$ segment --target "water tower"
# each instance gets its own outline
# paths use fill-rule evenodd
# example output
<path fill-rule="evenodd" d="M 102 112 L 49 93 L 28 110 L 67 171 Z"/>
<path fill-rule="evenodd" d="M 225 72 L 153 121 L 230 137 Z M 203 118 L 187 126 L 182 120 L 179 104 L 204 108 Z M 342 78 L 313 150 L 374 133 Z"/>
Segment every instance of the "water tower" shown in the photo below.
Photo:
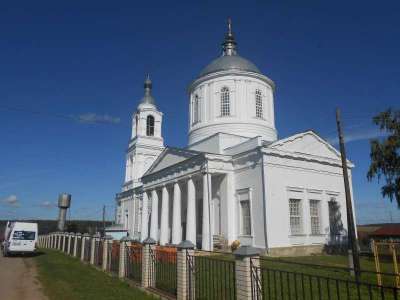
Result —
<path fill-rule="evenodd" d="M 63 193 L 59 195 L 58 202 L 59 212 L 58 225 L 58 229 L 59 231 L 63 231 L 65 230 L 65 226 L 67 210 L 70 206 L 71 200 L 71 195 L 66 193 Z"/>

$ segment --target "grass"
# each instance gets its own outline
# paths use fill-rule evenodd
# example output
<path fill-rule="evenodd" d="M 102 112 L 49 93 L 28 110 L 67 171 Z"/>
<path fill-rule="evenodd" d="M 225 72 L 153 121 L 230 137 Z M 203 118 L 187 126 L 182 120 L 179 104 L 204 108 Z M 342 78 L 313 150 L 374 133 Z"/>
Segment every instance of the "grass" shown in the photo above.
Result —
<path fill-rule="evenodd" d="M 39 278 L 46 294 L 50 300 L 103 300 L 156 299 L 138 289 L 131 287 L 126 283 L 119 280 L 118 278 L 112 277 L 94 268 L 84 264 L 77 259 L 68 256 L 62 253 L 52 250 L 44 249 L 41 254 L 35 258 L 38 268 Z"/>
<path fill-rule="evenodd" d="M 323 255 L 313 256 L 285 258 L 266 258 L 261 260 L 262 294 L 269 299 L 295 298 L 300 299 L 394 299 L 400 296 L 400 292 L 392 288 L 395 286 L 395 276 L 383 276 L 383 285 L 389 288 L 381 288 L 377 286 L 377 278 L 375 274 L 371 273 L 362 273 L 361 278 L 362 285 L 358 285 L 354 283 L 354 279 L 347 270 L 342 269 L 347 267 L 347 256 Z M 373 258 L 361 257 L 361 269 L 367 271 L 375 271 L 375 267 Z M 393 273 L 391 262 L 381 263 L 381 272 Z"/>

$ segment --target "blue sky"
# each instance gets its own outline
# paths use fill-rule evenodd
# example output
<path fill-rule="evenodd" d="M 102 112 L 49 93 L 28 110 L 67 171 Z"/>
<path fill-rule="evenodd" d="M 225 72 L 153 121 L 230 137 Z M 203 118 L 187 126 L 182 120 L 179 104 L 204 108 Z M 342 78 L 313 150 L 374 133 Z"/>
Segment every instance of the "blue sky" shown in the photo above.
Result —
<path fill-rule="evenodd" d="M 358 222 L 400 221 L 400 213 L 396 205 L 381 197 L 378 183 L 366 181 L 369 158 L 369 139 L 378 134 L 371 123 L 372 116 L 390 106 L 399 108 L 400 81 L 400 22 L 398 18 L 400 5 L 389 1 L 382 3 L 360 1 L 342 2 L 256 1 L 203 1 L 199 2 L 137 1 L 20 1 L 3 3 L 0 12 L 0 218 L 53 218 L 57 215 L 54 204 L 60 191 L 72 193 L 71 218 L 100 218 L 102 205 L 107 204 L 108 217 L 112 216 L 114 194 L 119 191 L 124 172 L 124 156 L 130 134 L 130 117 L 143 93 L 142 86 L 145 73 L 150 73 L 153 80 L 154 94 L 159 108 L 164 114 L 163 134 L 167 145 L 186 146 L 188 98 L 185 89 L 205 65 L 220 54 L 220 47 L 226 28 L 226 18 L 231 15 L 240 54 L 252 61 L 276 83 L 275 106 L 276 124 L 280 138 L 311 128 L 332 141 L 336 133 L 334 109 L 338 106 L 342 108 L 349 157 L 355 164 L 353 179 Z"/>

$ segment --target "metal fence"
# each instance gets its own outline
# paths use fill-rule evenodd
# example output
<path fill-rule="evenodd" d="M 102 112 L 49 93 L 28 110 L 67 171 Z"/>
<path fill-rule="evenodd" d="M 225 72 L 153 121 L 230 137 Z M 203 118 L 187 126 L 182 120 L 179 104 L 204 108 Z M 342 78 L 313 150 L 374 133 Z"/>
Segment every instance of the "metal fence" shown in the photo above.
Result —
<path fill-rule="evenodd" d="M 118 274 L 119 268 L 120 247 L 120 243 L 117 241 L 113 241 L 113 242 L 108 244 L 107 255 L 107 261 L 108 263 L 107 270 L 113 273 Z"/>
<path fill-rule="evenodd" d="M 352 299 L 360 300 L 363 299 L 398 299 L 400 296 L 400 290 L 394 286 L 390 286 L 378 285 L 375 281 L 376 272 L 362 271 L 360 280 L 356 281 L 350 275 L 350 269 L 346 268 L 325 266 L 291 262 L 263 258 L 261 259 L 251 259 L 251 269 L 252 299 L 256 300 L 285 299 L 297 299 L 301 300 L 312 299 L 325 299 L 329 300 Z M 392 276 L 396 274 L 382 273 L 385 276 Z"/>
<path fill-rule="evenodd" d="M 66 253 L 67 253 L 68 249 L 68 241 L 69 237 L 65 236 L 64 235 L 63 242 L 64 240 L 63 248 L 63 252 Z"/>
<path fill-rule="evenodd" d="M 167 247 L 157 246 L 154 250 L 150 249 L 150 259 L 149 286 L 150 286 L 166 293 L 173 295 L 177 295 L 177 253 L 176 248 L 172 247 Z"/>
<path fill-rule="evenodd" d="M 94 264 L 99 267 L 101 267 L 103 263 L 103 240 L 100 239 L 95 241 L 94 258 Z"/>
<path fill-rule="evenodd" d="M 92 244 L 92 240 L 91 238 L 87 238 L 85 241 L 84 246 L 84 261 L 86 262 L 90 262 L 91 252 Z"/>
<path fill-rule="evenodd" d="M 140 244 L 136 243 L 129 246 L 127 244 L 126 249 L 126 264 L 125 262 L 126 270 L 126 277 L 131 279 L 137 282 L 141 282 L 142 276 L 142 262 L 143 246 Z"/>
<path fill-rule="evenodd" d="M 70 239 L 68 254 L 71 255 L 73 255 L 74 247 L 76 239 L 76 237 L 75 236 L 71 236 Z"/>
<path fill-rule="evenodd" d="M 77 244 L 77 250 L 76 254 L 78 258 L 79 257 L 80 259 L 81 255 L 82 243 L 82 238 L 78 238 L 77 236 L 76 240 Z"/>
<path fill-rule="evenodd" d="M 197 251 L 195 255 L 186 254 L 188 267 L 188 297 L 190 300 L 205 299 L 232 299 L 236 299 L 235 262 L 233 256 L 228 254 L 221 254 L 214 252 Z"/>

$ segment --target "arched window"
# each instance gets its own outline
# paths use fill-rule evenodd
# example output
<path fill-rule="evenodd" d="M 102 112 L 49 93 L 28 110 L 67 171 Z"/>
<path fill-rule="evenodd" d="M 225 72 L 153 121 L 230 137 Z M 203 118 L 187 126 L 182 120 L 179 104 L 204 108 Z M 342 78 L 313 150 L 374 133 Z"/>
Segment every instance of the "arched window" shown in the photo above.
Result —
<path fill-rule="evenodd" d="M 262 95 L 260 90 L 258 88 L 255 92 L 255 98 L 256 116 L 258 118 L 263 118 L 263 110 Z"/>
<path fill-rule="evenodd" d="M 229 116 L 230 114 L 230 95 L 229 90 L 227 87 L 223 87 L 221 90 L 221 116 Z"/>
<path fill-rule="evenodd" d="M 200 121 L 200 117 L 199 100 L 199 96 L 197 95 L 196 94 L 193 100 L 193 111 L 192 124 L 195 124 L 199 122 Z"/>
<path fill-rule="evenodd" d="M 148 117 L 147 115 L 146 131 L 146 135 L 149 136 L 154 136 L 154 117 L 150 115 Z"/>

